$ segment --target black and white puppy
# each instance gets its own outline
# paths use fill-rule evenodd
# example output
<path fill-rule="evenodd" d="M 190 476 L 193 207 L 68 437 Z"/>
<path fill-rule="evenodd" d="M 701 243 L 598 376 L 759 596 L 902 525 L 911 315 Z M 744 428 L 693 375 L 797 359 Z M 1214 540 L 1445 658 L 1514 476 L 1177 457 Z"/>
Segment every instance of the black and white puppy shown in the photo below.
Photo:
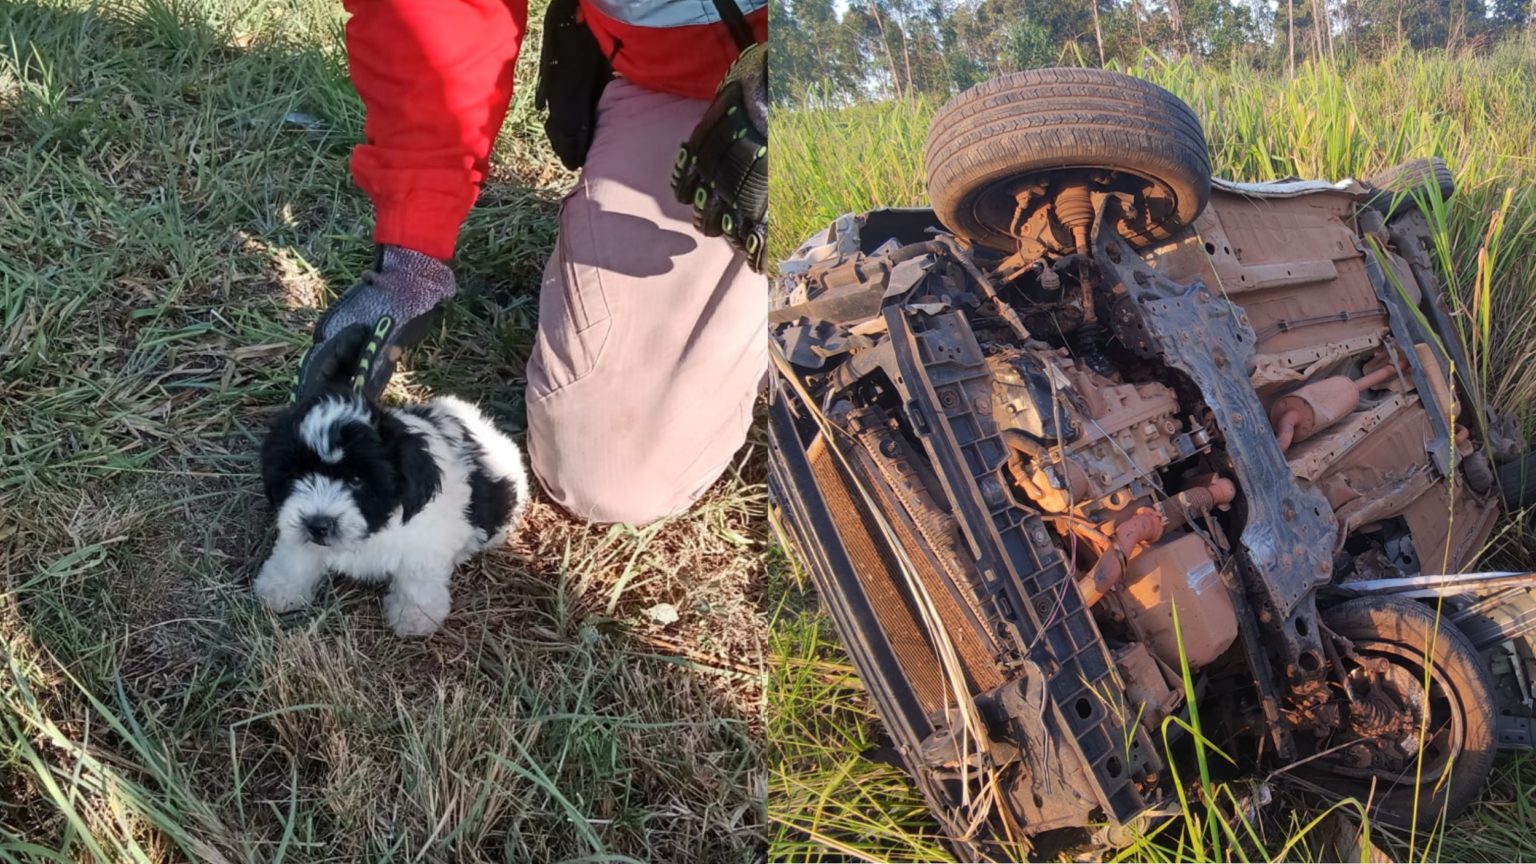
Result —
<path fill-rule="evenodd" d="M 355 394 L 330 393 L 304 400 L 273 420 L 261 452 L 261 469 L 267 495 L 276 513 L 280 537 L 254 583 L 255 593 L 275 612 L 293 611 L 310 603 L 320 579 L 334 571 L 360 580 L 390 583 L 383 610 L 388 624 L 400 636 L 425 636 L 435 631 L 450 613 L 449 581 L 455 568 L 483 549 L 502 544 L 519 519 L 529 497 L 529 485 L 520 450 L 470 403 L 446 396 L 405 408 L 380 407 Z"/>

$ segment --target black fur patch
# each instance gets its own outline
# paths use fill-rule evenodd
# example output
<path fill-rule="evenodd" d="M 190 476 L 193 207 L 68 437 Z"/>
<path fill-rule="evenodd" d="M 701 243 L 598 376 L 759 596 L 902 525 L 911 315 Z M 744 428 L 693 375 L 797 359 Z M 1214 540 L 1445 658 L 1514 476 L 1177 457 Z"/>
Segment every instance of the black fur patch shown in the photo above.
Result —
<path fill-rule="evenodd" d="M 471 462 L 471 470 L 469 474 L 470 498 L 465 510 L 465 517 L 472 526 L 482 531 L 488 537 L 494 534 L 507 524 L 517 503 L 515 487 L 510 480 L 496 478 L 486 470 L 483 445 L 458 423 L 466 452 Z"/>
<path fill-rule="evenodd" d="M 471 490 L 470 500 L 465 510 L 466 517 L 474 527 L 483 531 L 488 536 L 494 534 L 509 522 L 516 500 L 515 490 L 511 482 L 494 478 L 484 470 L 478 459 L 469 478 Z"/>
<path fill-rule="evenodd" d="M 377 415 L 380 436 L 389 451 L 399 485 L 402 511 L 402 523 L 407 522 L 416 515 L 441 491 L 442 474 L 423 435 L 412 431 L 399 420 L 386 412 L 379 411 Z"/>

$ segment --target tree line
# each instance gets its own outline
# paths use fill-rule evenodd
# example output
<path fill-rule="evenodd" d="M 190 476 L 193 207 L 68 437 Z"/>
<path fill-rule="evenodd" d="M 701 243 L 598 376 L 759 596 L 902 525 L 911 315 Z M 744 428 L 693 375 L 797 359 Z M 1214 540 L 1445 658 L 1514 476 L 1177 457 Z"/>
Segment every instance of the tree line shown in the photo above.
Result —
<path fill-rule="evenodd" d="M 1536 25 L 1536 0 L 1059 0 L 769 0 L 775 99 L 790 105 L 810 99 L 832 103 L 923 94 L 948 95 L 1001 73 L 1051 64 L 1105 65 L 1113 61 L 1129 63 L 1149 54 L 1167 58 L 1192 57 L 1222 66 L 1236 64 L 1294 72 L 1296 65 L 1315 59 L 1374 58 L 1404 49 L 1477 50 Z"/>

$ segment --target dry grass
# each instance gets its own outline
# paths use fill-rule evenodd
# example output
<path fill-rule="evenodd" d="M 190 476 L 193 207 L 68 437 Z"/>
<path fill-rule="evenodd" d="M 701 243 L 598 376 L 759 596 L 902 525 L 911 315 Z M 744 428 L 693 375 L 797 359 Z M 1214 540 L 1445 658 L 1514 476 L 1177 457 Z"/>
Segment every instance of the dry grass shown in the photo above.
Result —
<path fill-rule="evenodd" d="M 455 612 L 445 631 L 427 642 L 400 642 L 382 627 L 375 591 L 337 583 L 311 612 L 275 620 L 249 595 L 248 582 L 270 543 L 269 518 L 254 479 L 253 449 L 320 307 L 368 261 L 368 207 L 347 176 L 345 161 L 362 119 L 336 47 L 336 4 L 314 0 L 240 4 L 219 0 L 153 0 L 105 5 L 43 0 L 0 3 L 0 315 L 0 838 L 0 861 L 625 861 L 730 861 L 756 858 L 765 834 L 759 747 L 763 492 L 755 444 L 693 514 L 645 529 L 581 527 L 541 504 L 512 548 L 480 558 L 455 578 Z M 568 176 L 547 152 L 531 103 L 534 51 L 527 50 L 492 185 L 466 230 L 458 269 L 462 298 L 395 386 L 397 396 L 443 390 L 479 400 L 511 429 L 521 428 L 522 368 L 532 342 L 537 282 Z M 675 624 L 647 614 L 661 603 L 678 610 Z"/>

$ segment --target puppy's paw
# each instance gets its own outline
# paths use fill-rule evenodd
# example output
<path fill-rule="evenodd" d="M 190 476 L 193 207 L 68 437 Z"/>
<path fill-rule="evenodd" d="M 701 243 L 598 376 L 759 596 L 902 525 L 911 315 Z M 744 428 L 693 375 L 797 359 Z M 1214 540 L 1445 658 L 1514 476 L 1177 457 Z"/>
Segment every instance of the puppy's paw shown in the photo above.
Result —
<path fill-rule="evenodd" d="M 308 606 L 313 600 L 316 578 L 310 573 L 296 573 L 280 565 L 275 558 L 267 561 L 253 584 L 254 592 L 272 612 L 281 614 L 301 609 Z"/>
<path fill-rule="evenodd" d="M 450 612 L 450 601 L 446 590 L 420 593 L 406 594 L 397 588 L 391 590 L 384 599 L 384 618 L 395 634 L 401 637 L 426 637 L 437 631 Z"/>

